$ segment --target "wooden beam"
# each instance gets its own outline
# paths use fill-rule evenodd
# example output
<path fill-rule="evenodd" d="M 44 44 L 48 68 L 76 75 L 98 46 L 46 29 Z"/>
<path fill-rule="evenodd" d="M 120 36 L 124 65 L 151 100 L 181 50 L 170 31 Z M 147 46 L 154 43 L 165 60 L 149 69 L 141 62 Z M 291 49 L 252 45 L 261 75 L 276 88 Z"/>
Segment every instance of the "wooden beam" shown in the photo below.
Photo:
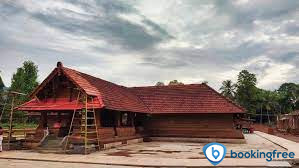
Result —
<path fill-rule="evenodd" d="M 27 95 L 27 94 L 15 91 L 9 91 L 9 93 L 17 95 Z"/>

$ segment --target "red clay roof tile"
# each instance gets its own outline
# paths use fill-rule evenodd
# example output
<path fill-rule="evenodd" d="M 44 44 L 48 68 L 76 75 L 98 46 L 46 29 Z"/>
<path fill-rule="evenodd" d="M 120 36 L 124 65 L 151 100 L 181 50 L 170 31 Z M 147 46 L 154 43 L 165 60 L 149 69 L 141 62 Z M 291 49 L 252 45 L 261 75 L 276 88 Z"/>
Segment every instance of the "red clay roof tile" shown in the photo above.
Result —
<path fill-rule="evenodd" d="M 141 101 L 136 95 L 131 92 L 125 87 L 106 81 L 78 71 L 71 69 L 63 67 L 63 72 L 68 76 L 74 80 L 74 82 L 78 84 L 86 93 L 92 95 L 96 95 L 102 98 L 103 103 L 106 108 L 114 110 L 127 111 L 142 112 L 146 113 L 150 111 L 149 110 Z"/>
<path fill-rule="evenodd" d="M 133 92 L 151 109 L 152 113 L 243 113 L 244 109 L 222 96 L 217 92 L 210 87 L 205 84 L 193 84 L 189 85 L 162 86 L 138 87 L 128 88 Z"/>
<path fill-rule="evenodd" d="M 129 88 L 112 83 L 92 76 L 75 70 L 63 67 L 60 67 L 65 75 L 78 86 L 88 94 L 99 97 L 99 103 L 108 109 L 123 111 L 141 112 L 146 113 L 243 113 L 244 109 L 236 104 L 227 99 L 206 84 L 177 85 L 173 86 L 160 86 L 138 87 L 133 87 Z"/>

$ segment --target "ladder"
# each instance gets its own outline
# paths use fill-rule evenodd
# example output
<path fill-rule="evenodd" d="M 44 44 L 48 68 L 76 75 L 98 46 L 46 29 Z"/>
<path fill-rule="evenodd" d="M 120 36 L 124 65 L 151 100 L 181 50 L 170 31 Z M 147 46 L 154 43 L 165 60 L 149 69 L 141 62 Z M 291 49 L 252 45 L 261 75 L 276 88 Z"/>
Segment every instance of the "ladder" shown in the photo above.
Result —
<path fill-rule="evenodd" d="M 100 149 L 100 143 L 99 139 L 97 122 L 96 117 L 96 112 L 94 106 L 94 98 L 85 94 L 83 102 L 85 106 L 81 109 L 76 109 L 75 107 L 72 118 L 68 135 L 66 141 L 65 145 L 64 150 L 66 153 L 69 143 L 69 137 L 74 136 L 79 136 L 81 140 L 82 139 L 83 139 L 84 145 L 84 154 L 88 154 L 90 149 L 94 147 L 98 150 Z M 77 104 L 79 104 L 80 100 L 80 94 L 79 92 L 77 100 Z M 91 102 L 91 108 L 90 106 L 88 102 Z M 97 144 L 93 147 L 92 144 Z M 79 133 L 77 132 L 75 131 L 79 131 Z"/>

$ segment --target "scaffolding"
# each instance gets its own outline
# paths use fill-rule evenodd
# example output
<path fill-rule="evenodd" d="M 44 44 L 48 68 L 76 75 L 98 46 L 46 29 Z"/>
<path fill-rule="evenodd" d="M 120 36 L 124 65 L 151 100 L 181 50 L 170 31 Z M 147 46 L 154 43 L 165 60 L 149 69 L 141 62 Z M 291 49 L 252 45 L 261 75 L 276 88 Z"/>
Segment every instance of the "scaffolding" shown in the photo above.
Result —
<path fill-rule="evenodd" d="M 84 95 L 79 90 L 76 103 L 76 107 L 74 109 L 66 141 L 64 148 L 64 152 L 66 153 L 69 146 L 69 142 L 70 142 L 69 138 L 73 135 L 76 136 L 75 129 L 80 129 L 80 131 L 78 135 L 82 140 L 83 138 L 84 148 L 84 154 L 88 154 L 89 153 L 89 149 L 93 147 L 92 144 L 96 143 L 95 147 L 98 151 L 100 148 L 100 143 L 99 139 L 98 128 L 96 118 L 96 114 L 94 106 L 94 97 L 89 95 L 85 94 Z M 83 107 L 79 109 L 77 108 L 80 102 L 82 102 L 84 106 Z M 82 98 L 81 99 L 81 95 L 83 95 Z"/>
<path fill-rule="evenodd" d="M 8 105 L 9 107 L 10 105 L 10 109 L 8 109 L 9 113 L 9 120 L 8 133 L 7 138 L 8 150 L 10 150 L 10 147 L 13 134 L 13 118 L 14 112 L 16 108 L 15 103 L 16 96 L 26 96 L 26 94 L 19 92 L 13 91 L 9 91 L 6 93 L 6 97 L 4 103 L 5 104 L 1 104 L 3 107 L 1 111 L 0 119 L 0 123 L 2 123 L 4 114 Z M 23 129 L 24 137 L 25 140 L 26 138 L 26 128 Z M 9 105 L 9 96 L 13 96 L 11 98 L 11 104 Z M 24 117 L 23 120 L 24 126 L 26 125 L 26 121 L 28 120 L 24 120 Z"/>

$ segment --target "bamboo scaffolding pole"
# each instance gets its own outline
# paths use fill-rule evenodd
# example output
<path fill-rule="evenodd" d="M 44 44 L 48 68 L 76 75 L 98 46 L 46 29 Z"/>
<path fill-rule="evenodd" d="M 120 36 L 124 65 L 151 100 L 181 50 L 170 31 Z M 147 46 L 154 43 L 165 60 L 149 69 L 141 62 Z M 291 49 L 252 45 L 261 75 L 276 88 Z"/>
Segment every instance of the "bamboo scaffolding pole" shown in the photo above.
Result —
<path fill-rule="evenodd" d="M 98 128 L 96 114 L 94 106 L 94 100 L 92 97 L 92 107 L 94 119 L 94 121 L 96 132 L 97 142 L 98 146 L 98 150 L 100 150 L 100 143 L 99 139 Z"/>
<path fill-rule="evenodd" d="M 77 109 L 74 109 L 72 117 L 71 122 L 69 129 L 68 135 L 66 139 L 66 143 L 64 147 L 64 151 L 65 153 L 68 145 L 69 140 L 69 136 L 71 135 L 73 124 L 76 112 Z M 80 96 L 81 92 L 79 90 L 77 98 L 76 106 L 78 106 L 80 100 Z"/>
<path fill-rule="evenodd" d="M 8 148 L 10 151 L 10 144 L 12 133 L 12 125 L 13 117 L 14 105 L 15 95 L 13 95 L 12 100 L 11 110 L 10 114 L 9 127 L 8 142 Z"/>
<path fill-rule="evenodd" d="M 87 100 L 88 102 L 87 95 L 86 93 L 85 98 L 85 135 L 84 139 L 85 143 L 84 141 L 85 150 L 84 148 L 85 154 L 86 156 L 87 152 L 87 140 L 88 142 L 87 135 L 87 117 L 88 119 L 87 113 L 88 107 L 87 102 L 88 104 Z"/>

